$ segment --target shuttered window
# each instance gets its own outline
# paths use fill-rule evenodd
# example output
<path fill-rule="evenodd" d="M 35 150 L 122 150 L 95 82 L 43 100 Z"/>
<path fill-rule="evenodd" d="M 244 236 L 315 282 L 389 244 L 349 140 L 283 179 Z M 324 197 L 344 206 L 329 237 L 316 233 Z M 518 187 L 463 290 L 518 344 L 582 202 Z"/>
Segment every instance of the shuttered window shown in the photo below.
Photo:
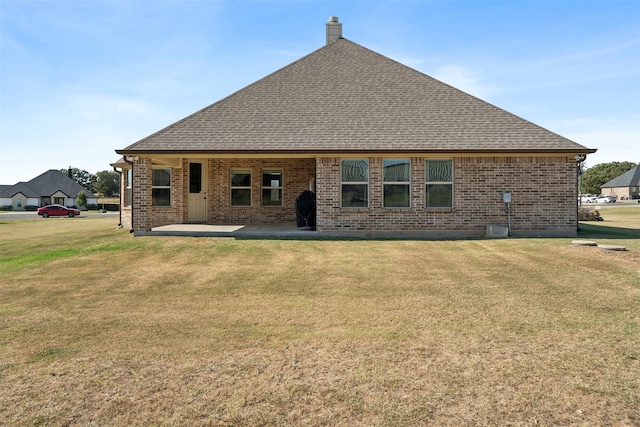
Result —
<path fill-rule="evenodd" d="M 387 208 L 395 208 L 410 207 L 410 174 L 411 176 L 410 160 L 406 159 L 400 160 L 383 160 L 383 206 Z"/>
<path fill-rule="evenodd" d="M 453 164 L 452 160 L 439 160 L 426 160 L 425 173 L 426 171 L 426 208 L 453 208 Z"/>
<path fill-rule="evenodd" d="M 341 193 L 342 207 L 349 208 L 359 208 L 368 207 L 369 177 L 369 169 L 368 160 L 362 159 L 341 160 Z"/>

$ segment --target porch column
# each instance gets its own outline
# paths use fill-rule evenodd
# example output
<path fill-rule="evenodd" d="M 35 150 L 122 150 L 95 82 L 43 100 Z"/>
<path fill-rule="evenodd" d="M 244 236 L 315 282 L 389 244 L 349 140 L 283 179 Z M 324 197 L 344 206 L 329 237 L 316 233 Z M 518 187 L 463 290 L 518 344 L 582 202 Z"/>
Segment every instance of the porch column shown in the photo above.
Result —
<path fill-rule="evenodd" d="M 143 231 L 151 231 L 151 225 L 152 185 L 152 175 L 151 160 L 146 158 L 139 158 L 134 162 L 132 176 L 133 180 L 132 185 L 133 200 L 132 225 L 134 232 Z"/>

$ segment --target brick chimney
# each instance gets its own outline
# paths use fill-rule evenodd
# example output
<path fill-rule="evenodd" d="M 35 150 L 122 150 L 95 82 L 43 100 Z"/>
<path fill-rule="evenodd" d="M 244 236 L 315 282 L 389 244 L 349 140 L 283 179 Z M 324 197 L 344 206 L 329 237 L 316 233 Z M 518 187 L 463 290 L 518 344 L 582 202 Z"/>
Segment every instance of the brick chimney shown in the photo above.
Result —
<path fill-rule="evenodd" d="M 338 17 L 331 16 L 328 21 L 326 25 L 326 43 L 327 45 L 332 42 L 338 39 L 342 38 L 342 24 L 338 22 Z"/>

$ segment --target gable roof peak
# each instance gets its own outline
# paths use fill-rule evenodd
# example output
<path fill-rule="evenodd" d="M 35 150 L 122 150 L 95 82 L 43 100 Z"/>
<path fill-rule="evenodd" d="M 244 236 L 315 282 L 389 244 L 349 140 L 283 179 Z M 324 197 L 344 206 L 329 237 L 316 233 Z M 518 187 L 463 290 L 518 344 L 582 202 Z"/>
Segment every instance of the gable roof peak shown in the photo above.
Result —
<path fill-rule="evenodd" d="M 349 152 L 465 152 L 552 152 L 566 154 L 588 154 L 596 151 L 580 145 L 429 76 L 344 38 L 340 38 L 293 62 L 244 88 L 117 152 L 123 155 L 196 152 L 209 154 L 226 153 L 291 153 L 302 154 Z"/>

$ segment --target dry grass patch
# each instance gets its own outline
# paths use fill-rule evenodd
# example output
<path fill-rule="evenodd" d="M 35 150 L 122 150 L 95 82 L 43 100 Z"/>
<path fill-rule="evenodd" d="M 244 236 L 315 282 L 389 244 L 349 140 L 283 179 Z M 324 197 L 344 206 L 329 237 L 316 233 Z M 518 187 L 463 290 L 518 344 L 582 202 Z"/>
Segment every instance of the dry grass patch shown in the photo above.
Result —
<path fill-rule="evenodd" d="M 462 425 L 564 425 L 637 425 L 640 421 L 640 250 L 637 239 L 610 239 L 631 249 L 624 253 L 606 253 L 594 248 L 573 247 L 568 239 L 523 239 L 452 241 L 281 241 L 198 238 L 134 238 L 105 219 L 78 219 L 54 221 L 18 221 L 0 224 L 2 250 L 0 304 L 0 424 L 23 425 Z"/>

